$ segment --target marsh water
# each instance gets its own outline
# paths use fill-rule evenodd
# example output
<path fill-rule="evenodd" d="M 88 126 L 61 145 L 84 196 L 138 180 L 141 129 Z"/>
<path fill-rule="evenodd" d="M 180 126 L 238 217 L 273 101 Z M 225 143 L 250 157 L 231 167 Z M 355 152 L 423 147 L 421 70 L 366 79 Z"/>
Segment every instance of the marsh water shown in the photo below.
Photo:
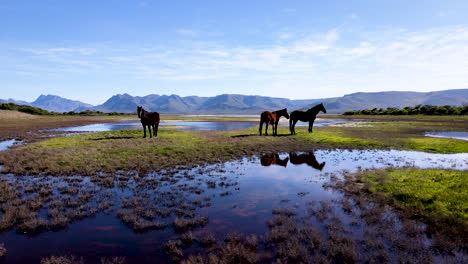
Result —
<path fill-rule="evenodd" d="M 0 143 L 0 151 L 6 150 L 7 149 L 11 147 L 16 144 L 20 144 L 21 142 L 21 141 L 14 139 L 10 139 L 12 140 L 8 140 L 2 141 Z"/>
<path fill-rule="evenodd" d="M 243 129 L 258 126 L 258 123 L 253 121 L 247 122 L 238 121 L 234 122 L 225 121 L 221 122 L 211 121 L 162 121 L 160 124 L 160 128 L 163 126 L 172 126 L 178 130 L 232 130 Z M 95 132 L 128 129 L 142 129 L 142 125 L 139 121 L 131 120 L 126 120 L 119 123 L 102 123 L 82 126 L 59 128 L 47 130 L 45 131 L 56 132 Z M 345 122 L 344 120 L 338 119 L 317 119 L 314 124 L 315 127 L 327 126 L 330 125 Z M 282 120 L 279 126 L 288 126 L 287 120 Z M 297 126 L 308 126 L 308 123 L 298 122 Z"/>
<path fill-rule="evenodd" d="M 429 132 L 425 133 L 425 136 L 432 137 L 443 138 L 447 138 L 458 139 L 468 141 L 468 132 L 456 131 L 449 131 L 445 132 L 441 131 L 443 132 Z"/>
<path fill-rule="evenodd" d="M 296 218 L 310 217 L 308 224 L 322 231 L 328 229 L 327 217 L 331 219 L 340 218 L 351 238 L 360 241 L 367 235 L 368 222 L 362 220 L 367 212 L 356 203 L 349 204 L 354 214 L 348 214 L 342 209 L 344 201 L 348 201 L 344 194 L 338 190 L 327 187 L 333 179 L 342 177 L 343 173 L 367 169 L 394 167 L 438 168 L 468 170 L 468 153 L 456 154 L 434 154 L 410 151 L 382 150 L 317 150 L 312 152 L 290 153 L 269 153 L 224 163 L 178 171 L 167 171 L 146 175 L 124 172 L 115 176 L 103 175 L 91 177 L 70 176 L 66 177 L 44 177 L 0 175 L 0 183 L 15 189 L 11 195 L 16 195 L 15 203 L 19 206 L 22 200 L 27 207 L 35 207 L 36 211 L 28 216 L 43 224 L 42 228 L 32 229 L 27 226 L 13 225 L 0 235 L 0 243 L 4 243 L 9 253 L 0 263 L 39 263 L 41 258 L 52 255 L 74 255 L 82 257 L 89 263 L 100 263 L 100 257 L 124 256 L 128 263 L 170 263 L 171 259 L 164 249 L 164 243 L 179 238 L 184 231 L 178 230 L 175 224 L 176 219 L 194 219 L 206 217 L 206 221 L 188 226 L 196 240 L 201 240 L 206 237 L 221 239 L 234 230 L 247 235 L 254 234 L 260 236 L 269 232 L 268 221 L 283 210 L 294 212 Z M 184 254 L 195 254 L 204 248 L 199 242 L 190 247 L 183 247 Z M 403 226 L 391 211 L 385 211 L 385 219 L 395 221 L 396 230 Z M 395 252 L 389 260 L 397 260 L 402 253 L 397 249 L 388 247 Z M 328 208 L 330 215 L 324 218 L 317 213 Z M 406 235 L 398 231 L 395 239 L 407 240 Z M 427 237 L 423 237 L 422 248 L 431 242 Z M 357 251 L 368 252 L 357 241 Z M 42 206 L 33 206 L 35 198 L 43 202 Z M 467 253 L 457 253 L 459 258 L 465 258 Z M 0 199 L 0 207 L 6 206 L 6 201 Z M 6 213 L 0 213 L 4 219 Z"/>

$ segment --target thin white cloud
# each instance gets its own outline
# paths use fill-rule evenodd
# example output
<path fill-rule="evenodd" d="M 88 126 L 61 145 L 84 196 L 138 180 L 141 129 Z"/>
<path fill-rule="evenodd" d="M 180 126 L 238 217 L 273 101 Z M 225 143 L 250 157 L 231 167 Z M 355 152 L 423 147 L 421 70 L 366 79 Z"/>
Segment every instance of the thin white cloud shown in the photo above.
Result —
<path fill-rule="evenodd" d="M 228 87 L 230 82 L 244 82 L 247 89 L 253 89 L 259 93 L 268 89 L 288 88 L 288 97 L 312 97 L 302 95 L 314 86 L 318 92 L 313 97 L 337 96 L 349 91 L 406 90 L 436 90 L 467 87 L 468 80 L 468 26 L 454 26 L 417 31 L 390 28 L 364 32 L 356 32 L 333 29 L 322 33 L 303 36 L 296 35 L 287 39 L 278 37 L 281 41 L 262 46 L 233 46 L 228 43 L 212 42 L 185 42 L 177 45 L 163 44 L 152 47 L 58 47 L 15 49 L 14 54 L 6 54 L 0 50 L 0 57 L 9 63 L 0 66 L 0 73 L 15 72 L 21 76 L 37 74 L 56 75 L 66 75 L 73 79 L 76 75 L 91 74 L 98 76 L 118 75 L 130 80 L 134 79 L 151 81 L 158 80 L 177 82 L 204 81 L 211 90 L 222 81 Z M 349 40 L 347 34 L 352 34 L 353 41 Z"/>

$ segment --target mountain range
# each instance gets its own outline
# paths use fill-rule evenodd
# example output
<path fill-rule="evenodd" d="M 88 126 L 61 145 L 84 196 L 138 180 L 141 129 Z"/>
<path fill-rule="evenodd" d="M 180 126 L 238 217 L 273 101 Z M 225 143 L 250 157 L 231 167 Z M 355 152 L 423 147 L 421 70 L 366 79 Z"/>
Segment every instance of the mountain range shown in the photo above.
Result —
<path fill-rule="evenodd" d="M 14 103 L 20 105 L 28 105 L 41 108 L 49 111 L 58 112 L 64 112 L 73 111 L 79 108 L 87 109 L 91 109 L 95 106 L 78 101 L 68 99 L 55 95 L 40 95 L 36 100 L 30 103 L 29 102 L 11 99 L 4 100 L 0 98 L 0 103 Z"/>
<path fill-rule="evenodd" d="M 340 113 L 351 110 L 356 110 L 393 107 L 399 108 L 421 104 L 459 106 L 468 103 L 468 89 L 455 89 L 446 91 L 424 92 L 401 92 L 397 91 L 379 92 L 361 92 L 345 95 L 341 97 L 313 99 L 292 100 L 290 99 L 252 95 L 224 94 L 212 97 L 187 96 L 183 97 L 176 95 L 162 95 L 152 94 L 145 96 L 132 96 L 128 94 L 116 94 L 100 105 L 95 106 L 78 101 L 68 99 L 55 95 L 41 95 L 33 102 L 18 101 L 13 99 L 4 100 L 0 99 L 0 103 L 5 102 L 12 102 L 18 104 L 24 104 L 42 108 L 49 111 L 60 112 L 92 110 L 106 112 L 119 112 L 130 113 L 135 112 L 138 105 L 142 105 L 145 109 L 162 113 L 181 114 L 252 114 L 267 110 L 275 110 L 286 108 L 291 111 L 298 109 L 307 109 L 319 103 L 324 103 L 328 113 Z"/>

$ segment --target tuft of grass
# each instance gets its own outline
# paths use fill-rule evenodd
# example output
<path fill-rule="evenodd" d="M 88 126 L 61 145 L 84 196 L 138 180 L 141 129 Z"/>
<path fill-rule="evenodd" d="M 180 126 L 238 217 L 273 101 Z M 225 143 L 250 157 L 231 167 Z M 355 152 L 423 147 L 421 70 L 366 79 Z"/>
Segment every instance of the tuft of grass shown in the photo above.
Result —
<path fill-rule="evenodd" d="M 381 194 L 388 199 L 396 206 L 407 211 L 412 211 L 430 218 L 443 219 L 447 219 L 456 222 L 461 222 L 468 226 L 468 171 L 445 170 L 425 169 L 414 169 L 392 169 L 368 171 L 362 173 L 359 180 L 367 184 L 365 188 L 368 192 Z"/>
<path fill-rule="evenodd" d="M 5 257 L 7 252 L 6 248 L 5 248 L 3 243 L 1 244 L 0 245 L 0 258 L 4 257 L 4 255 Z"/>
<path fill-rule="evenodd" d="M 44 258 L 41 260 L 40 264 L 83 264 L 85 263 L 82 257 L 78 259 L 78 258 L 72 255 L 70 256 L 52 256 Z"/>

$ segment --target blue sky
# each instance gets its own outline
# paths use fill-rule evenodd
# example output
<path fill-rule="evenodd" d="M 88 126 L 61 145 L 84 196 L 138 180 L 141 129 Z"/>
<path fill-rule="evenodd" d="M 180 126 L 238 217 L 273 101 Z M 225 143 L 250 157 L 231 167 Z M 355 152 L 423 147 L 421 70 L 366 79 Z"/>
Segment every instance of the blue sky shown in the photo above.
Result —
<path fill-rule="evenodd" d="M 210 96 L 226 93 L 253 94 L 295 99 L 332 97 L 352 93 L 391 90 L 427 91 L 468 88 L 468 1 L 210 1 L 47 1 L 0 0 L 0 99 L 12 98 L 31 101 L 41 94 L 53 94 L 94 104 L 100 104 L 114 94 L 121 93 L 143 96 L 149 94 L 168 94 Z"/>

